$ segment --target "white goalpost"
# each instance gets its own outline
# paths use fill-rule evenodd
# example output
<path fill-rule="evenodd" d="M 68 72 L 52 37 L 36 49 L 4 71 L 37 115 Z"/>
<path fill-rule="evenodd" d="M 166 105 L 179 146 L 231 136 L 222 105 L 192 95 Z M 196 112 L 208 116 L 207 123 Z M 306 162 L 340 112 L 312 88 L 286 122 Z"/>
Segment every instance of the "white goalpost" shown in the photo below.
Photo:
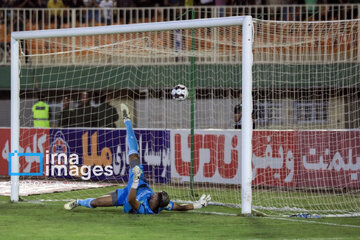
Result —
<path fill-rule="evenodd" d="M 138 100 L 130 106 L 140 127 L 142 116 L 150 117 L 146 106 L 151 104 L 156 111 L 160 104 L 153 103 L 149 96 L 160 94 L 162 99 L 166 99 L 175 83 L 182 83 L 183 76 L 179 80 L 176 76 L 185 75 L 184 71 L 194 66 L 194 61 L 204 64 L 220 63 L 225 65 L 219 71 L 230 72 L 233 68 L 226 66 L 227 62 L 237 65 L 241 61 L 241 75 L 229 75 L 235 79 L 228 79 L 234 87 L 242 81 L 241 94 L 236 92 L 237 102 L 242 102 L 242 121 L 243 129 L 241 133 L 241 184 L 238 178 L 233 184 L 241 187 L 241 201 L 242 213 L 247 214 L 251 213 L 251 200 L 252 116 L 252 52 L 253 24 L 250 16 L 220 18 L 126 25 L 18 32 L 12 32 L 11 40 L 11 153 L 26 152 L 22 142 L 27 138 L 31 139 L 34 134 L 31 129 L 31 117 L 22 115 L 30 109 L 28 99 L 36 99 L 35 93 L 39 91 L 47 92 L 48 97 L 53 97 L 61 91 L 61 98 L 67 94 L 72 98 L 84 89 L 90 90 L 93 95 L 106 96 L 100 91 L 105 88 L 114 94 L 112 101 L 117 108 L 116 98 L 122 99 L 124 94 L 130 98 L 135 95 Z M 144 74 L 140 75 L 146 78 L 153 74 L 161 78 L 161 73 L 151 64 L 158 64 L 160 69 L 169 68 L 174 77 L 168 82 L 157 82 L 156 77 L 152 78 L 150 85 L 146 86 L 134 75 L 117 86 L 116 77 L 107 76 L 108 71 L 115 71 L 119 74 L 132 74 L 126 70 L 113 70 L 117 64 L 133 66 L 144 70 L 151 69 Z M 20 157 L 16 153 L 11 159 L 11 201 L 15 202 L 19 201 L 19 177 L 17 173 L 21 173 Z M 191 175 L 190 185 L 202 191 L 215 191 L 217 183 L 204 184 Z M 84 81 L 91 78 L 90 73 L 98 71 L 97 65 L 109 65 L 92 83 L 77 82 L 78 74 L 82 74 Z M 189 112 L 190 100 L 185 103 L 175 103 L 170 100 L 163 104 L 163 111 L 167 111 L 166 104 L 183 112 Z M 84 145 L 84 138 L 92 134 L 91 141 L 97 141 L 97 136 L 109 134 L 113 136 L 116 132 L 93 132 L 85 126 L 86 133 L 81 132 Z M 165 180 L 182 196 L 180 188 L 189 185 L 185 183 L 178 183 L 171 175 L 171 180 Z M 99 165 L 104 166 L 106 161 L 112 159 L 114 168 L 116 159 L 124 159 L 119 151 L 116 156 L 106 156 Z M 47 146 L 58 147 L 57 143 L 50 128 L 49 138 Z M 151 162 L 148 152 L 147 144 L 143 162 Z M 126 86 L 125 81 L 138 81 L 140 85 Z M 65 134 L 80 136 L 80 129 L 73 132 L 65 132 Z M 210 75 L 205 77 L 209 81 L 221 81 Z M 84 66 L 80 72 L 73 68 L 75 64 Z M 69 147 L 74 140 L 72 135 L 66 143 Z M 189 120 L 183 119 L 186 123 L 181 128 L 189 128 Z M 203 74 L 212 69 L 201 66 Z M 100 109 L 101 105 L 95 101 L 91 103 Z M 239 199 L 231 200 L 233 204 L 239 204 Z M 153 124 L 157 128 L 155 122 L 151 120 L 145 124 Z M 160 128 L 166 127 L 170 123 L 165 122 Z M 203 87 L 205 92 L 219 91 L 215 89 L 210 91 Z M 173 118 L 175 129 L 178 119 Z M 200 119 L 195 119 L 196 125 L 201 123 Z M 229 113 L 220 119 L 229 118 Z M 220 195 L 215 200 L 222 202 Z M 164 40 L 166 36 L 170 36 L 171 40 Z M 233 137 L 236 141 L 239 131 Z M 38 150 L 35 143 L 33 151 Z M 220 90 L 222 95 L 228 92 Z M 206 101 L 210 101 L 211 97 L 206 97 Z M 218 125 L 224 129 L 224 123 Z M 57 68 L 67 71 L 62 73 Z M 191 91 L 198 91 L 188 86 Z M 231 103 L 231 92 L 228 97 Z M 161 160 L 164 166 L 164 155 Z M 50 125 L 60 127 L 56 123 Z M 117 179 L 112 177 L 109 182 Z M 97 112 L 98 118 L 102 112 Z M 158 178 L 154 172 L 153 178 Z M 233 191 L 239 191 L 238 186 Z M 154 34 L 146 35 L 149 31 Z M 242 30 L 235 27 L 242 26 Z M 72 92 L 65 92 L 70 88 Z M 54 139 L 55 145 L 50 141 Z M 225 129 L 229 126 L 226 122 Z M 98 160 L 88 158 L 92 161 Z M 197 167 L 196 163 L 192 168 Z"/>

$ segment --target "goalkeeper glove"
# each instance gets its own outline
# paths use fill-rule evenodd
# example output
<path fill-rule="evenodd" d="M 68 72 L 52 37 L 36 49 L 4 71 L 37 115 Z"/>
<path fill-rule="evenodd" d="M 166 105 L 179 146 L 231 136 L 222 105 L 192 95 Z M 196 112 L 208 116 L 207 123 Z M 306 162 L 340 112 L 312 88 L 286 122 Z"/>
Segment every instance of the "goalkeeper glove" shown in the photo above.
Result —
<path fill-rule="evenodd" d="M 139 181 L 142 171 L 139 166 L 135 166 L 132 170 L 133 176 L 133 180 L 131 188 L 136 189 L 137 189 L 139 182 Z"/>
<path fill-rule="evenodd" d="M 193 204 L 194 209 L 199 209 L 203 207 L 205 207 L 209 204 L 208 203 L 211 199 L 210 195 L 207 195 L 207 197 L 204 193 L 199 200 Z"/>

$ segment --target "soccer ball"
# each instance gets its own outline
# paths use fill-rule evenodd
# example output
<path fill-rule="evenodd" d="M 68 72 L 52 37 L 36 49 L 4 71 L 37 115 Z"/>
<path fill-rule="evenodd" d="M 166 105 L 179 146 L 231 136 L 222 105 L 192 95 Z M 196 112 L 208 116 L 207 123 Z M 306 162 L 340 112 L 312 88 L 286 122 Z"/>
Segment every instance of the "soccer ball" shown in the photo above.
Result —
<path fill-rule="evenodd" d="M 189 94 L 188 89 L 187 87 L 181 84 L 177 84 L 172 90 L 171 94 L 173 99 L 178 101 L 182 101 L 186 99 L 187 98 Z"/>

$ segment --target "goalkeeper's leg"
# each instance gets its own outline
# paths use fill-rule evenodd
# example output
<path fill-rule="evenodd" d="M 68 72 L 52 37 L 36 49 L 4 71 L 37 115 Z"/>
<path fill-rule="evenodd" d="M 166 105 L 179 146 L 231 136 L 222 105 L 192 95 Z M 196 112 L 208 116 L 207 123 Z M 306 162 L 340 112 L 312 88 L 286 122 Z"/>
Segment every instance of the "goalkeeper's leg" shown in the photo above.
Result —
<path fill-rule="evenodd" d="M 108 195 L 97 198 L 90 198 L 82 200 L 81 199 L 75 200 L 72 201 L 65 204 L 64 207 L 67 210 L 71 210 L 79 206 L 83 206 L 89 208 L 103 207 L 107 207 L 116 206 L 117 201 L 117 197 L 116 192 L 113 192 Z"/>
<path fill-rule="evenodd" d="M 138 160 L 139 158 L 138 145 L 136 137 L 134 133 L 130 119 L 124 119 L 125 127 L 126 125 L 127 135 L 127 140 L 129 148 L 129 150 L 128 154 L 130 158 L 129 157 L 130 162 L 132 159 L 133 161 L 135 157 L 132 157 L 130 156 L 137 155 Z"/>
<path fill-rule="evenodd" d="M 129 117 L 130 115 L 129 110 L 125 104 L 121 104 L 121 108 L 123 115 L 124 122 L 126 127 L 127 137 L 126 137 L 129 148 L 129 153 L 128 151 L 130 167 L 129 176 L 129 180 L 127 188 L 130 188 L 131 183 L 132 185 L 132 181 L 133 175 L 132 170 L 135 166 L 139 166 L 142 172 L 139 183 L 140 185 L 147 184 L 145 176 L 143 171 L 143 167 L 140 163 L 140 159 L 138 149 L 138 145 L 136 137 L 134 131 L 132 127 L 131 121 Z"/>
<path fill-rule="evenodd" d="M 140 160 L 139 156 L 137 139 L 133 130 L 130 118 L 130 113 L 128 108 L 125 104 L 121 104 L 121 110 L 123 115 L 124 123 L 126 127 L 127 137 L 127 141 L 129 148 L 129 153 L 128 151 L 130 165 L 130 169 L 137 165 L 140 165 Z"/>

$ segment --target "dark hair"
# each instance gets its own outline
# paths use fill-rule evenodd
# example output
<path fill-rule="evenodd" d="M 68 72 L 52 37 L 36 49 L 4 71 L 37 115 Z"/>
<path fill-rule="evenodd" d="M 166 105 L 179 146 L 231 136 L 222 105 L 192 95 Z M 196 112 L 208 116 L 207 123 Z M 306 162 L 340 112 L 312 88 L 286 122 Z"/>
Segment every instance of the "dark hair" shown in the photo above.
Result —
<path fill-rule="evenodd" d="M 242 112 L 241 107 L 242 107 L 241 104 L 239 104 L 235 106 L 234 109 L 234 114 L 241 114 L 241 110 Z"/>
<path fill-rule="evenodd" d="M 166 207 L 169 203 L 170 202 L 170 198 L 167 192 L 163 191 L 161 193 L 160 191 L 158 195 L 159 201 L 159 207 L 162 208 Z"/>
<path fill-rule="evenodd" d="M 39 91 L 38 90 L 37 95 L 39 101 L 45 101 L 47 97 L 47 93 L 42 91 Z"/>

